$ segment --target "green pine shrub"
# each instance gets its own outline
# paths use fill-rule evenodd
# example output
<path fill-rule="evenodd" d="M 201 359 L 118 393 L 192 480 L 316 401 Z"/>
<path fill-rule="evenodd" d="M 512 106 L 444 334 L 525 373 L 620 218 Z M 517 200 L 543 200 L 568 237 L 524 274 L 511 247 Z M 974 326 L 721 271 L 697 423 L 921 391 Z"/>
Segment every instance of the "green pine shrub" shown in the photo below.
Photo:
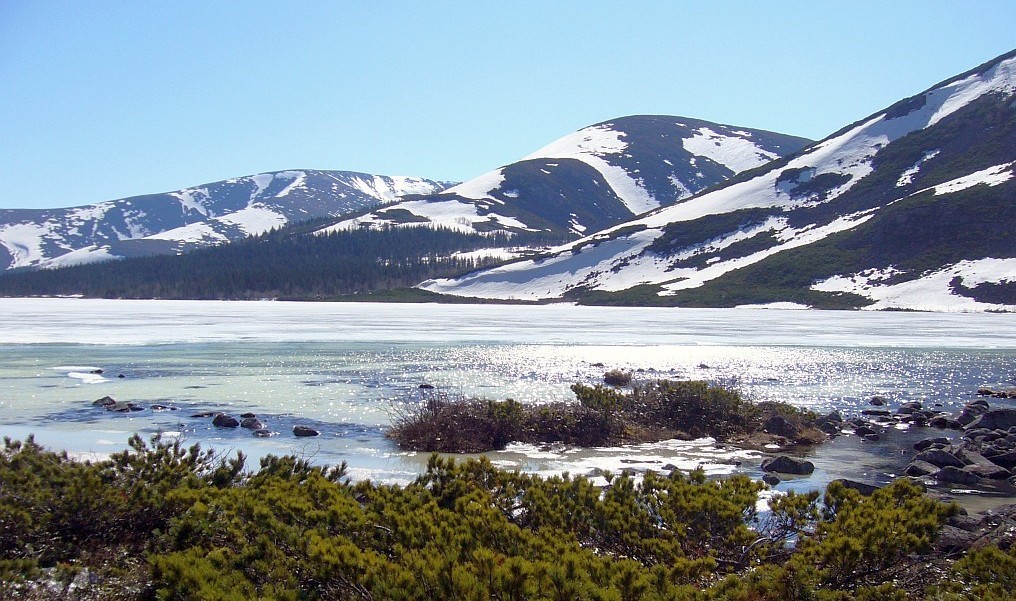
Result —
<path fill-rule="evenodd" d="M 228 458 L 158 440 L 149 445 L 133 439 L 130 449 L 103 462 L 80 462 L 43 449 L 31 441 L 5 442 L 0 465 L 0 599 L 108 599 L 139 600 L 218 599 L 348 600 L 513 599 L 693 600 L 1012 599 L 1016 555 L 989 546 L 956 562 L 931 555 L 931 543 L 952 508 L 925 497 L 918 487 L 903 479 L 867 497 L 840 486 L 831 486 L 820 504 L 818 492 L 773 498 L 770 512 L 759 513 L 757 498 L 764 485 L 743 476 L 709 480 L 700 470 L 687 474 L 606 475 L 609 485 L 603 489 L 578 476 L 543 477 L 498 469 L 484 458 L 464 462 L 433 456 L 421 477 L 405 486 L 349 481 L 343 465 L 329 470 L 292 457 L 267 457 L 253 473 L 242 469 L 243 457 Z"/>

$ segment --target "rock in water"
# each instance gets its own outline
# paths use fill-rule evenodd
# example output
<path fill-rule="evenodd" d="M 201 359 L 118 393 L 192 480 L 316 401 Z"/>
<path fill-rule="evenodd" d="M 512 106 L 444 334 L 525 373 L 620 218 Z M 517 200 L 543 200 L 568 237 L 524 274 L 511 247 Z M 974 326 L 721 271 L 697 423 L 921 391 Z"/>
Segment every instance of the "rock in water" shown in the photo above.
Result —
<path fill-rule="evenodd" d="M 213 421 L 213 425 L 217 427 L 224 428 L 235 428 L 239 426 L 239 421 L 234 418 L 224 414 L 217 414 Z"/>
<path fill-rule="evenodd" d="M 95 406 L 108 407 L 116 404 L 118 402 L 110 396 L 105 396 L 92 402 L 92 405 Z"/>
<path fill-rule="evenodd" d="M 320 435 L 320 432 L 312 428 L 305 426 L 301 425 L 297 425 L 293 427 L 293 434 L 298 437 L 311 437 Z"/>
<path fill-rule="evenodd" d="M 761 469 L 766 472 L 773 472 L 800 475 L 807 475 L 813 473 L 814 469 L 814 464 L 809 461 L 793 458 L 786 456 L 779 456 L 779 457 L 767 459 L 761 464 Z"/>
<path fill-rule="evenodd" d="M 240 427 L 253 430 L 259 430 L 265 428 L 265 426 L 258 418 L 254 417 L 244 417 L 240 422 Z"/>

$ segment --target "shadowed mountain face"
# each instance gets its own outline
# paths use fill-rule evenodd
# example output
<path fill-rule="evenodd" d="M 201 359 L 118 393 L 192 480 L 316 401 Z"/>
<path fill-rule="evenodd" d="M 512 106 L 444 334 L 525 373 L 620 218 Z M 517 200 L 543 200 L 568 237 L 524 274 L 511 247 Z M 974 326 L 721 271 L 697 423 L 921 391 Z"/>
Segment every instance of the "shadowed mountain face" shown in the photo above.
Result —
<path fill-rule="evenodd" d="M 151 254 L 179 253 L 207 246 L 222 244 L 298 221 L 350 213 L 393 201 L 405 194 L 431 193 L 445 188 L 449 184 L 416 178 L 378 176 L 352 172 L 301 170 L 266 173 L 237 178 L 167 193 L 139 196 L 73 208 L 32 210 L 26 209 L 0 210 L 0 268 L 41 266 L 56 267 L 108 259 Z"/>
<path fill-rule="evenodd" d="M 684 200 L 568 244 L 539 257 L 453 279 L 424 282 L 421 287 L 429 291 L 486 298 L 567 299 L 598 303 L 722 306 L 783 302 L 829 307 L 905 308 L 935 310 L 1016 310 L 1016 177 L 1016 53 L 1010 53 L 851 125 L 820 142 Z"/>

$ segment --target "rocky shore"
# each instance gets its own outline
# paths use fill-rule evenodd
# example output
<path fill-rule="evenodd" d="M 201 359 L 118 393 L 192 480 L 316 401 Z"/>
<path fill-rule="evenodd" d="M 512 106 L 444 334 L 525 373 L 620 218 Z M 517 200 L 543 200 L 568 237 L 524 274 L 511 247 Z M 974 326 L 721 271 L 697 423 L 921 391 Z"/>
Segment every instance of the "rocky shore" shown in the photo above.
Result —
<path fill-rule="evenodd" d="M 935 544 L 935 554 L 942 558 L 955 558 L 972 549 L 993 545 L 1009 550 L 1016 542 L 1016 502 L 1016 467 L 1016 407 L 994 405 L 987 399 L 1016 399 L 1016 389 L 999 391 L 983 388 L 977 391 L 979 398 L 967 402 L 958 412 L 950 413 L 927 407 L 916 401 L 904 402 L 895 412 L 885 408 L 889 403 L 875 396 L 860 416 L 844 418 L 837 411 L 819 417 L 816 424 L 831 437 L 854 436 L 868 442 L 890 441 L 903 429 L 927 430 L 929 435 L 900 450 L 904 467 L 900 477 L 911 479 L 924 486 L 929 496 L 948 501 L 963 500 L 959 514 L 949 518 Z M 803 457 L 779 455 L 765 459 L 761 466 L 764 481 L 772 485 L 779 484 L 781 476 L 808 476 L 814 469 L 814 464 Z M 880 487 L 869 482 L 838 480 L 848 487 L 869 495 Z"/>

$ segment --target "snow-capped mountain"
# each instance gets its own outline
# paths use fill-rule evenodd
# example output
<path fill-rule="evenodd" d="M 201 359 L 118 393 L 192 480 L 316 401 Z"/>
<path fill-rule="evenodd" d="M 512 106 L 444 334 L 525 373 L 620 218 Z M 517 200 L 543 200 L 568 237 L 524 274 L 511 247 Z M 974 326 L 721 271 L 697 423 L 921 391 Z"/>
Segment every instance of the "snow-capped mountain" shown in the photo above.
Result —
<path fill-rule="evenodd" d="M 666 116 L 629 116 L 593 125 L 566 136 L 520 160 L 436 194 L 412 197 L 353 219 L 347 219 L 328 227 L 326 232 L 371 227 L 438 227 L 461 231 L 527 233 L 564 240 L 606 228 L 658 207 L 671 205 L 747 169 L 757 167 L 802 148 L 810 140 L 760 130 L 727 126 L 689 118 Z"/>
<path fill-rule="evenodd" d="M 344 171 L 292 170 L 241 177 L 167 193 L 132 197 L 79 207 L 58 209 L 0 209 L 0 269 L 32 266 L 57 267 L 115 258 L 155 254 L 178 253 L 205 246 L 213 246 L 270 230 L 289 223 L 320 217 L 338 216 L 395 201 L 406 194 L 429 194 L 442 190 L 451 184 L 412 177 L 391 177 Z"/>
<path fill-rule="evenodd" d="M 743 304 L 787 302 L 816 306 L 950 310 L 1016 310 L 1016 76 L 1016 50 L 851 125 L 793 155 L 688 199 L 554 249 L 546 255 L 453 279 L 424 282 L 420 287 L 435 292 L 465 296 L 509 299 L 568 299 L 608 303 L 733 306 Z"/>

